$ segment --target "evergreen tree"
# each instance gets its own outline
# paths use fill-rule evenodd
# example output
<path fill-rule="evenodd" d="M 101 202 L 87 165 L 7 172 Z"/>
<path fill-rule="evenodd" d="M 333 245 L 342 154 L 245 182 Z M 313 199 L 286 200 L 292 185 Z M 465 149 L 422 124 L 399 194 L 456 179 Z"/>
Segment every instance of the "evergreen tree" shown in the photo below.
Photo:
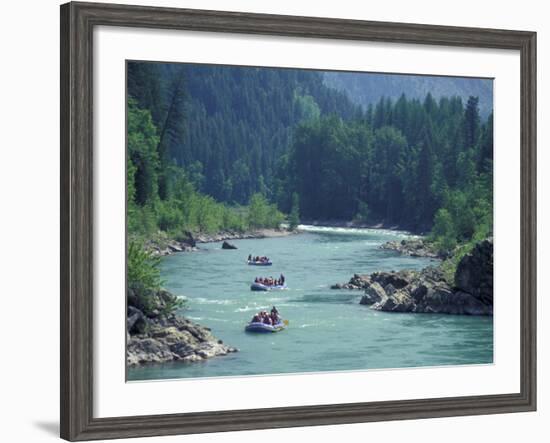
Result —
<path fill-rule="evenodd" d="M 471 96 L 464 107 L 460 97 L 446 97 L 429 92 L 423 99 L 408 99 L 403 93 L 395 102 L 384 97 L 363 112 L 342 93 L 326 86 L 320 72 L 288 69 L 165 64 L 128 62 L 128 162 L 127 173 L 130 222 L 134 230 L 174 232 L 183 229 L 214 230 L 226 225 L 239 229 L 278 226 L 286 212 L 291 227 L 303 220 L 349 220 L 383 222 L 418 231 L 433 230 L 434 239 L 445 246 L 490 234 L 492 228 L 492 187 L 493 117 L 481 121 L 478 97 Z"/>
<path fill-rule="evenodd" d="M 132 183 L 129 188 L 129 193 L 135 203 L 142 206 L 156 198 L 158 190 L 158 180 L 159 161 L 157 149 L 158 137 L 149 111 L 139 109 L 135 100 L 130 99 L 128 103 L 128 157 L 129 165 L 127 169 L 129 174 L 128 181 Z"/>
<path fill-rule="evenodd" d="M 479 114 L 478 103 L 479 99 L 476 97 L 470 96 L 467 103 L 464 116 L 464 140 L 466 148 L 474 148 L 477 142 L 479 137 L 480 125 L 480 119 Z"/>

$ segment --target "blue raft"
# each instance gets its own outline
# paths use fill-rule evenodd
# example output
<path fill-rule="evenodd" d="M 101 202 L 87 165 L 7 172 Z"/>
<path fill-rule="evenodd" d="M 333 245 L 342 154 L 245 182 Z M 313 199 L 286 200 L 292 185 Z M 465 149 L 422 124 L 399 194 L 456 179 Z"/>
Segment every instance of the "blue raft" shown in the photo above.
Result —
<path fill-rule="evenodd" d="M 281 285 L 270 285 L 272 286 L 261 284 L 263 283 L 259 283 L 253 282 L 250 287 L 251 291 L 264 291 L 279 290 L 283 290 L 288 289 L 286 285 L 285 284 Z"/>
<path fill-rule="evenodd" d="M 264 333 L 270 333 L 279 332 L 285 329 L 285 323 L 281 322 L 274 325 L 265 324 L 260 322 L 252 322 L 245 326 L 245 332 Z"/>

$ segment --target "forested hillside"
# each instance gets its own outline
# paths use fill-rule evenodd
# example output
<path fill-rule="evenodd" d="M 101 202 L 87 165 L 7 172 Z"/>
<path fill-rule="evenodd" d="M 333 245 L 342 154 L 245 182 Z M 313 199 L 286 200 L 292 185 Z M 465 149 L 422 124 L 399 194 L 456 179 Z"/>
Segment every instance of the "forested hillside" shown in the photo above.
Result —
<path fill-rule="evenodd" d="M 318 118 L 301 124 L 295 131 L 294 143 L 279 172 L 283 191 L 277 195 L 287 196 L 296 191 L 301 199 L 301 216 L 308 219 L 348 219 L 357 218 L 386 223 L 421 231 L 429 231 L 439 208 L 447 208 L 455 219 L 468 218 L 468 228 L 459 228 L 460 236 L 470 238 L 477 223 L 488 223 L 492 206 L 492 117 L 482 124 L 478 113 L 477 98 L 471 97 L 464 108 L 460 98 L 442 99 L 437 103 L 429 94 L 423 102 L 407 99 L 404 95 L 395 103 L 382 99 L 371 113 L 361 120 L 346 122 L 335 116 Z M 282 210 L 288 210 L 288 202 L 279 201 Z M 483 214 L 473 212 L 479 207 Z"/>
<path fill-rule="evenodd" d="M 223 202 L 246 204 L 252 194 L 259 192 L 268 197 L 272 197 L 274 167 L 279 157 L 287 152 L 291 143 L 293 128 L 302 121 L 321 115 L 335 114 L 346 120 L 361 116 L 361 110 L 342 93 L 326 87 L 320 74 L 312 71 L 202 65 L 143 63 L 128 63 L 128 92 L 141 109 L 150 109 L 155 126 L 159 129 L 161 155 L 185 168 L 197 189 Z"/>
<path fill-rule="evenodd" d="M 423 75 L 406 75 L 367 73 L 326 72 L 323 77 L 326 85 L 348 94 L 353 101 L 367 110 L 369 106 L 375 106 L 382 97 L 389 98 L 396 101 L 402 94 L 406 94 L 409 98 L 415 98 L 423 100 L 428 93 L 438 100 L 443 97 L 459 96 L 465 103 L 471 95 L 478 97 L 480 113 L 484 119 L 492 112 L 493 98 L 492 81 L 472 78 L 431 76 Z"/>
<path fill-rule="evenodd" d="M 134 211 L 137 228 L 146 224 L 169 232 L 185 227 L 202 230 L 226 227 L 246 229 L 250 226 L 274 226 L 283 219 L 282 213 L 291 214 L 292 225 L 298 220 L 353 220 L 369 223 L 384 223 L 423 232 L 433 229 L 434 239 L 449 247 L 458 242 L 488 235 L 492 230 L 492 112 L 485 119 L 480 116 L 478 97 L 474 94 L 465 101 L 451 94 L 436 99 L 430 92 L 419 99 L 417 89 L 394 100 L 383 98 L 364 111 L 344 93 L 328 87 L 321 72 L 303 70 L 128 62 L 128 89 L 129 211 Z M 433 90 L 440 95 L 446 91 L 439 86 Z"/>

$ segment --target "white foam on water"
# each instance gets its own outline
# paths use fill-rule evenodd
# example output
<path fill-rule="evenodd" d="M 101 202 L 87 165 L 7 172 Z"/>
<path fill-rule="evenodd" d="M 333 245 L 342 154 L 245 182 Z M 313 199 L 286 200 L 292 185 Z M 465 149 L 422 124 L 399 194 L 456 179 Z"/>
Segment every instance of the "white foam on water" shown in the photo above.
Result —
<path fill-rule="evenodd" d="M 267 309 L 267 306 L 265 305 L 259 305 L 255 304 L 257 305 L 249 306 L 247 305 L 246 307 L 238 308 L 233 311 L 235 312 L 247 312 L 259 310 L 263 310 Z"/>
<path fill-rule="evenodd" d="M 420 236 L 412 234 L 408 231 L 377 228 L 364 228 L 342 227 L 316 226 L 311 225 L 299 225 L 297 229 L 307 232 L 327 233 L 346 234 L 355 235 L 359 234 L 366 235 L 385 235 L 394 237 L 396 236 L 406 238 L 420 238 Z"/>
<path fill-rule="evenodd" d="M 227 299 L 226 300 L 210 299 L 202 297 L 198 297 L 196 298 L 191 298 L 192 301 L 195 302 L 203 304 L 211 304 L 228 305 L 233 303 L 233 300 Z"/>

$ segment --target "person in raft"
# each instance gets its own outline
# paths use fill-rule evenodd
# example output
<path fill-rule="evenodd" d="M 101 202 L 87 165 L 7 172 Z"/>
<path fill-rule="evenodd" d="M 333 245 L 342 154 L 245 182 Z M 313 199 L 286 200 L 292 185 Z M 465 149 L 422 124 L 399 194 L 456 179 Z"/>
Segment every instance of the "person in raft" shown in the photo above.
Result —
<path fill-rule="evenodd" d="M 270 317 L 273 325 L 278 324 L 280 321 L 280 317 L 278 311 L 274 305 L 270 313 Z"/>
<path fill-rule="evenodd" d="M 261 257 L 259 256 L 254 256 L 254 257 L 250 254 L 249 253 L 248 260 L 249 262 L 258 263 L 265 263 L 269 262 L 269 258 L 265 256 Z"/>
<path fill-rule="evenodd" d="M 283 286 L 285 282 L 285 277 L 281 273 L 281 277 L 278 279 L 274 279 L 271 275 L 268 279 L 268 277 L 255 277 L 254 282 L 254 283 L 261 284 L 267 286 Z"/>
<path fill-rule="evenodd" d="M 272 321 L 271 317 L 264 311 L 263 314 L 263 323 L 266 324 L 271 325 L 273 324 Z"/>
<path fill-rule="evenodd" d="M 253 318 L 252 317 L 252 322 L 256 322 L 260 323 L 269 324 L 271 325 L 271 319 L 267 313 L 266 311 L 260 311 L 259 313 L 255 314 Z"/>
<path fill-rule="evenodd" d="M 260 311 L 254 315 L 251 321 L 253 323 L 261 323 L 271 325 L 275 325 L 281 322 L 280 318 L 279 313 L 274 305 L 269 315 L 266 311 Z"/>

